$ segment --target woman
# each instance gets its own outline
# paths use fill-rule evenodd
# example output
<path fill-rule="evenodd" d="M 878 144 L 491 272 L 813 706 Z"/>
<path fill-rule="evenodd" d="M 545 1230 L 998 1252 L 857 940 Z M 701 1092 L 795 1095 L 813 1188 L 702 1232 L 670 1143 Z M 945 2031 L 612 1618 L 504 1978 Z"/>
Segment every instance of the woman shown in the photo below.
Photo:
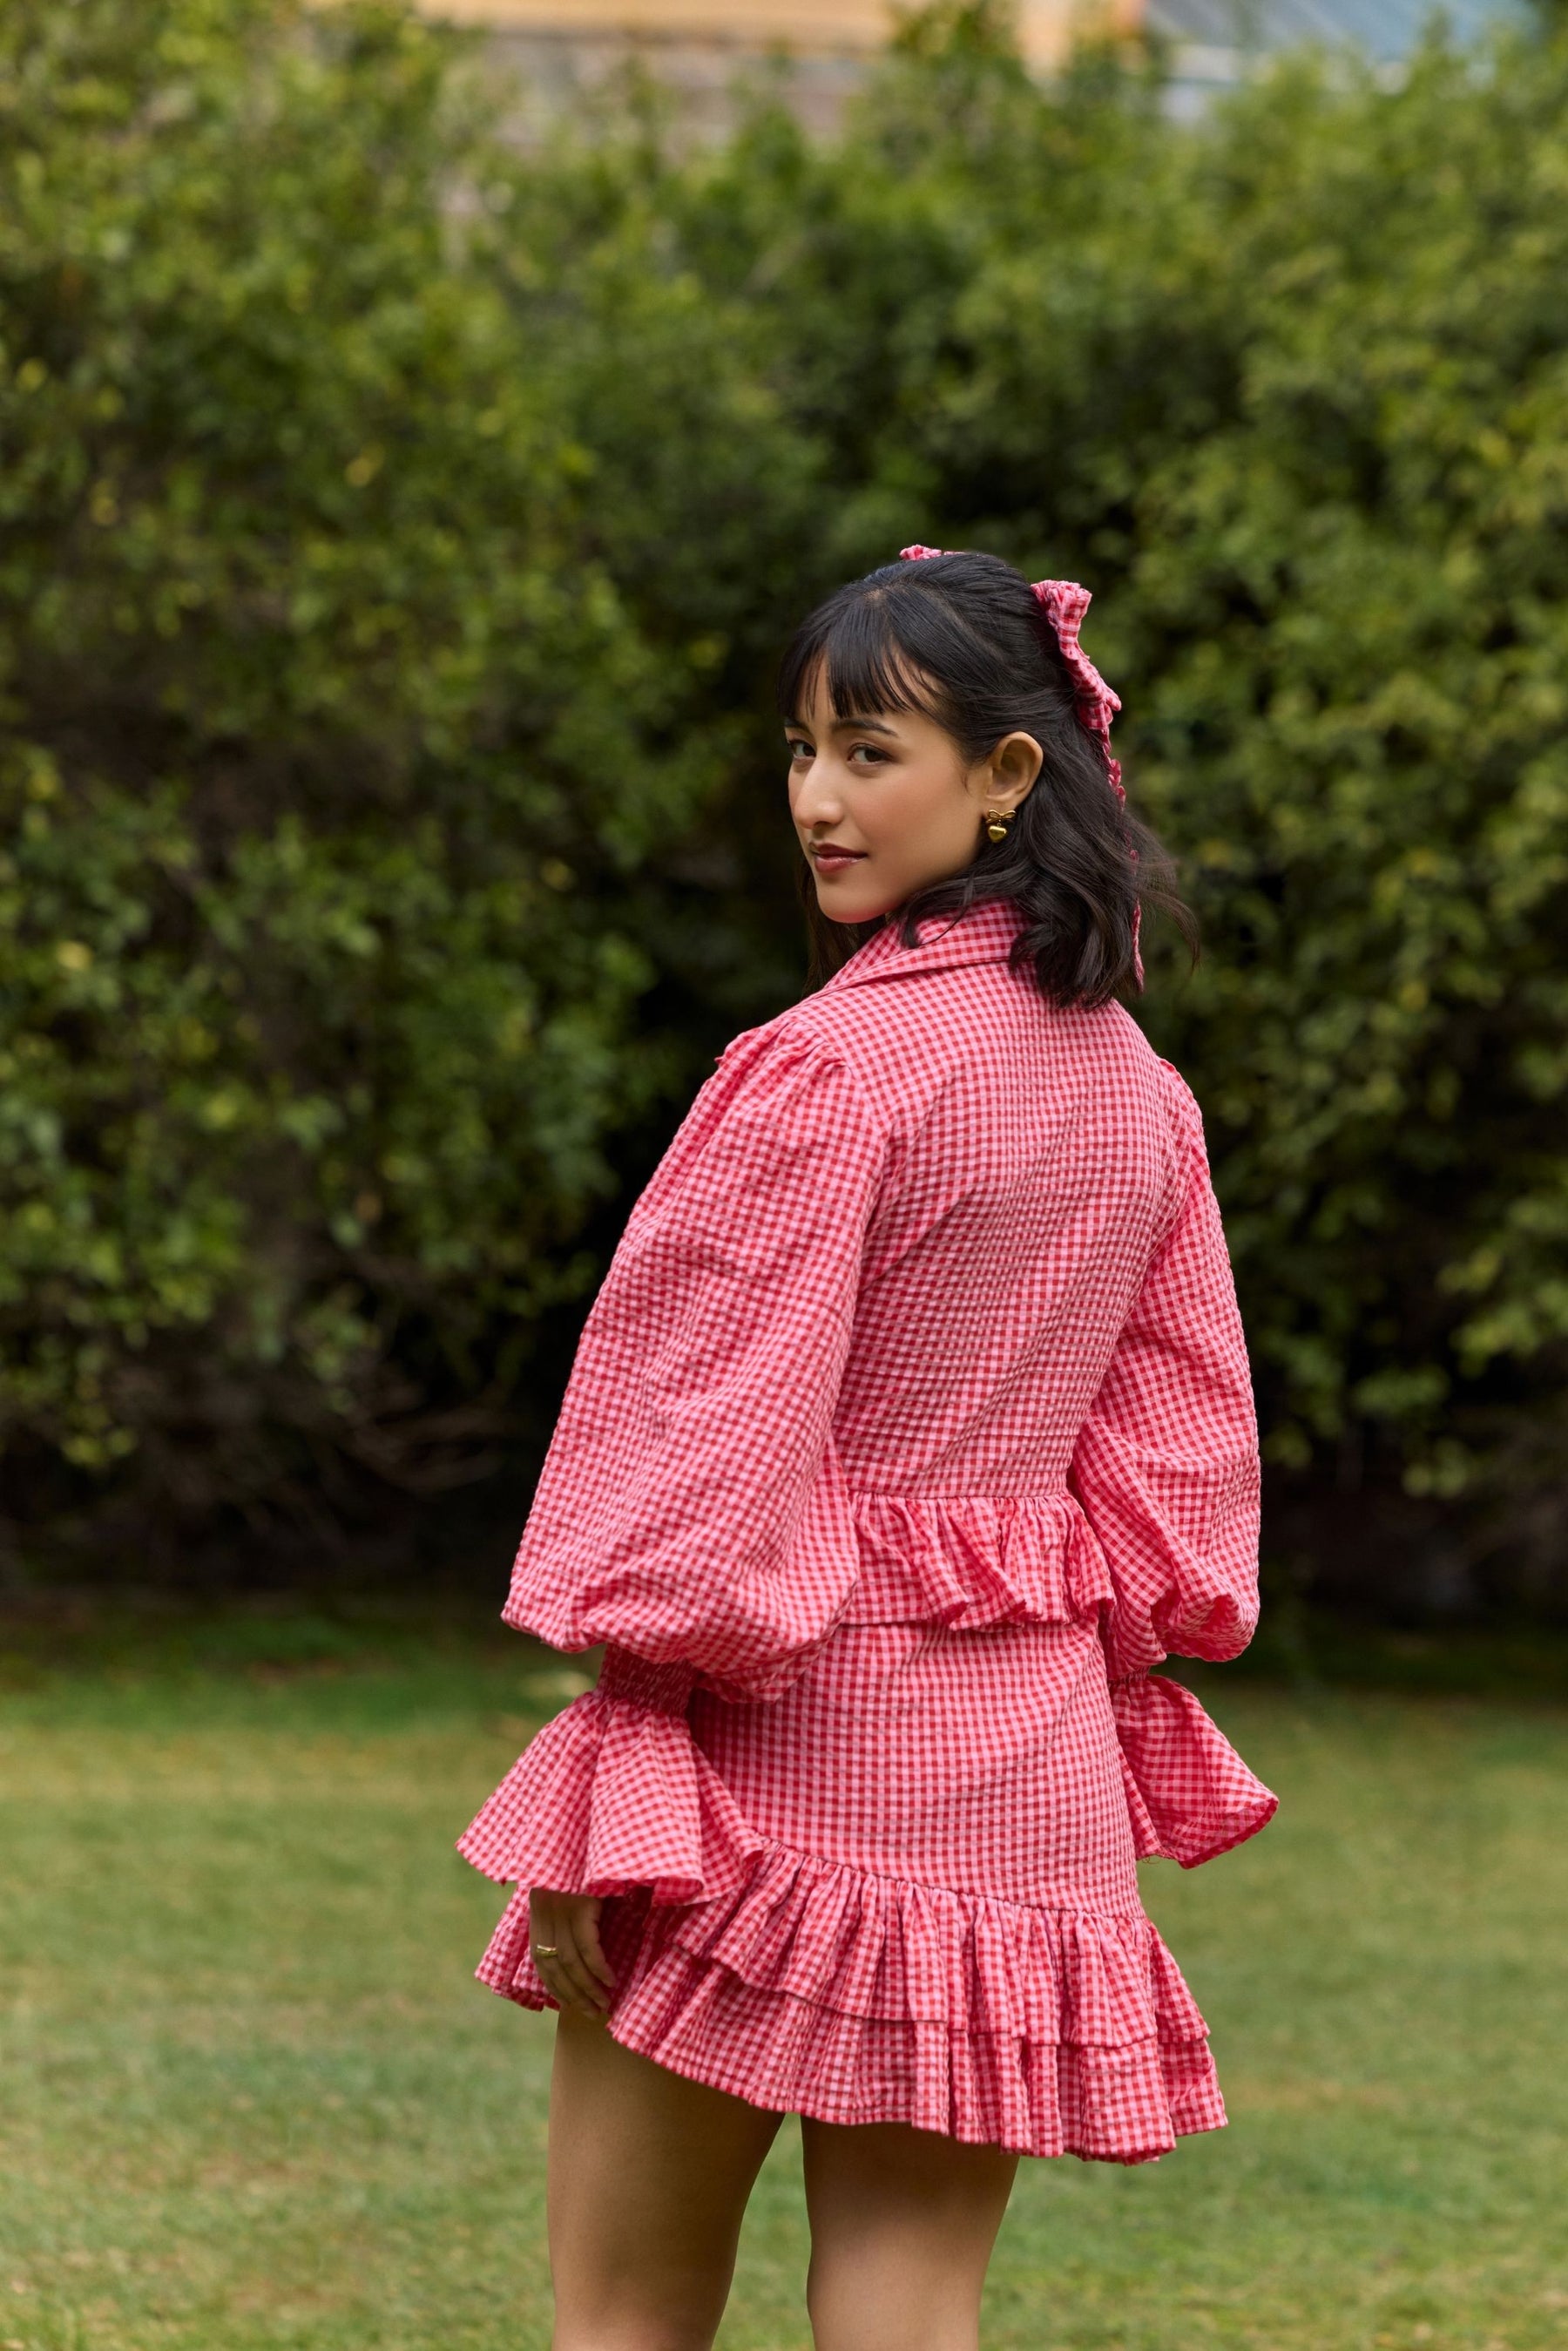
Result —
<path fill-rule="evenodd" d="M 1191 1865 L 1260 1829 L 1275 1803 L 1185 1690 L 1148 1671 L 1169 1651 L 1222 1659 L 1242 1648 L 1256 1621 L 1257 1453 L 1245 1352 L 1194 1100 L 1114 998 L 1140 981 L 1138 895 L 1163 897 L 1158 846 L 1128 817 L 1107 737 L 1116 701 L 1077 644 L 1084 590 L 1023 578 L 992 557 L 918 549 L 830 598 L 799 631 L 781 672 L 792 812 L 835 970 L 815 994 L 729 1046 L 636 1208 L 589 1321 L 515 1568 L 506 1619 L 565 1650 L 607 1644 L 599 1685 L 543 1731 L 462 1841 L 477 1866 L 519 1885 L 479 1974 L 524 2006 L 558 2008 L 548 2191 L 558 2351 L 709 2346 L 722 2313 L 744 2201 L 783 2114 L 801 2115 L 812 2247 L 807 2302 L 817 2351 L 971 2351 L 985 2270 L 1020 2153 L 1142 2162 L 1225 2120 L 1200 2016 L 1138 1901 L 1135 1858 L 1163 1853 Z"/>

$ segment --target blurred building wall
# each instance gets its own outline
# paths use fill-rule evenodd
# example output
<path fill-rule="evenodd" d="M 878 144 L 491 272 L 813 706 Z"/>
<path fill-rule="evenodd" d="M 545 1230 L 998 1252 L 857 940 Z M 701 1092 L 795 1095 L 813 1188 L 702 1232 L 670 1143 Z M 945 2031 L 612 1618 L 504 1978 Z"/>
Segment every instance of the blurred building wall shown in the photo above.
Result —
<path fill-rule="evenodd" d="M 831 131 L 845 103 L 896 27 L 899 12 L 888 0 L 421 0 L 429 15 L 491 30 L 498 56 L 516 66 L 535 113 L 556 113 L 634 57 L 673 90 L 687 130 L 720 136 L 733 118 L 732 89 L 749 68 L 775 75 L 794 111 L 814 130 Z M 1022 0 L 1015 16 L 1023 52 L 1031 66 L 1047 72 L 1063 58 L 1076 35 L 1094 29 L 1117 37 L 1138 31 L 1147 0 Z"/>
<path fill-rule="evenodd" d="M 490 25 L 516 37 L 538 36 L 596 42 L 668 44 L 680 49 L 708 46 L 760 52 L 781 47 L 795 54 L 864 55 L 881 47 L 894 31 L 899 12 L 886 0 L 439 0 L 439 13 L 452 18 Z M 1116 29 L 1136 29 L 1143 15 L 1144 0 L 1022 0 L 1015 16 L 1023 51 L 1029 61 L 1047 67 L 1062 56 L 1080 23 L 1106 23 Z"/>
<path fill-rule="evenodd" d="M 523 98 L 520 133 L 565 110 L 632 57 L 673 91 L 681 122 L 691 135 L 721 137 L 733 120 L 733 84 L 750 69 L 769 71 L 808 129 L 828 132 L 898 19 L 893 0 L 421 0 L 430 14 L 492 30 L 498 57 L 516 67 Z M 1241 79 L 1269 53 L 1304 43 L 1355 50 L 1395 79 L 1433 12 L 1430 0 L 1021 0 L 1015 15 L 1024 57 L 1036 69 L 1049 73 L 1083 31 L 1124 37 L 1146 32 L 1168 45 L 1172 68 L 1168 106 L 1177 115 L 1199 111 L 1213 93 Z M 1492 16 L 1520 13 L 1528 0 L 1445 0 L 1442 13 L 1456 37 L 1471 39 Z"/>

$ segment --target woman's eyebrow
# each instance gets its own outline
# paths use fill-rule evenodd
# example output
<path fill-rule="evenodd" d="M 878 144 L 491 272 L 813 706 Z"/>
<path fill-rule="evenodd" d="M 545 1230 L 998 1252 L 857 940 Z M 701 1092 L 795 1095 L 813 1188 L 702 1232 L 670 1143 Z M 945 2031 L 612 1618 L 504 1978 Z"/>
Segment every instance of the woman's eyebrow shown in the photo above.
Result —
<path fill-rule="evenodd" d="M 897 731 L 894 727 L 876 718 L 852 716 L 836 719 L 831 731 L 836 732 L 855 731 L 859 732 L 871 731 L 892 737 Z"/>

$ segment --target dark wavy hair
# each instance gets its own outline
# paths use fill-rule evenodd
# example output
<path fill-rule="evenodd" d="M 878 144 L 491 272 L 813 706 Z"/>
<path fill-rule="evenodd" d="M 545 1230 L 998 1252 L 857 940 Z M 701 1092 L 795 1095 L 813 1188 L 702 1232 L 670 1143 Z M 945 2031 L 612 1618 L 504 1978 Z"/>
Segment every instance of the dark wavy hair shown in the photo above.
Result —
<path fill-rule="evenodd" d="M 967 764 L 980 760 L 1011 732 L 1025 731 L 1042 745 L 1043 768 L 1002 842 L 992 843 L 979 827 L 976 855 L 961 872 L 917 892 L 892 914 L 910 946 L 922 921 L 957 916 L 981 900 L 1011 902 L 1023 917 L 1012 958 L 1015 968 L 1029 967 L 1043 995 L 1056 1004 L 1095 1006 L 1137 986 L 1135 918 L 1139 904 L 1169 915 L 1196 955 L 1196 922 L 1176 892 L 1173 865 L 1154 835 L 1126 810 L 1112 786 L 1105 746 L 1078 717 L 1075 682 L 1045 612 L 1023 575 L 1000 559 L 976 551 L 887 564 L 833 593 L 803 622 L 783 657 L 777 705 L 786 721 L 799 724 L 820 672 L 838 719 L 907 712 L 927 716 L 953 737 Z M 829 976 L 882 924 L 837 925 L 819 910 L 808 873 L 802 872 L 815 980 Z"/>

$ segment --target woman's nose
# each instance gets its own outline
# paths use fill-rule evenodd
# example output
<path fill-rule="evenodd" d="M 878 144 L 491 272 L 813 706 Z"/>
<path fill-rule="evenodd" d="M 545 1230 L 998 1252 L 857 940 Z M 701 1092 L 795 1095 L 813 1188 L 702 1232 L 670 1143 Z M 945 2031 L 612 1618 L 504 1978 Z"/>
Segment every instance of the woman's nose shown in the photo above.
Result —
<path fill-rule="evenodd" d="M 838 822 L 844 812 L 843 799 L 825 762 L 818 758 L 799 778 L 793 798 L 793 812 L 796 824 L 805 829 Z"/>

